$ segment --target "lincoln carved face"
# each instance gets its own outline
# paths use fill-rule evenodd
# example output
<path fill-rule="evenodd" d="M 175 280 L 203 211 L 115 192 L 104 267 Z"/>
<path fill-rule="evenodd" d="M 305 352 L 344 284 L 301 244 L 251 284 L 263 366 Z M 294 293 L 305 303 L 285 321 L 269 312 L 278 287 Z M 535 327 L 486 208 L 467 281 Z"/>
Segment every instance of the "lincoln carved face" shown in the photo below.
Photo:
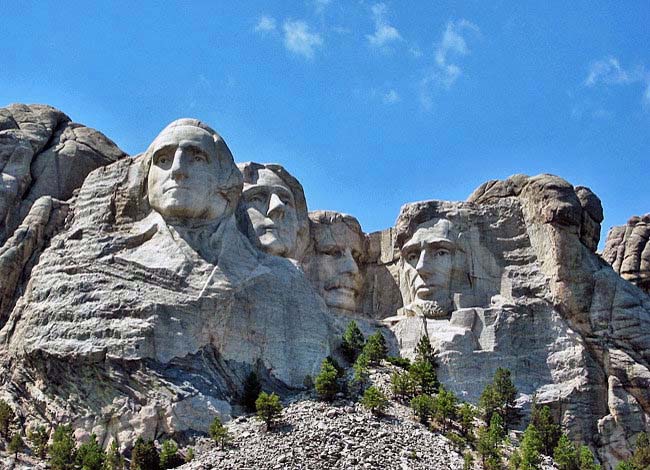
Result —
<path fill-rule="evenodd" d="M 306 268 L 308 276 L 325 301 L 328 307 L 351 312 L 357 311 L 363 281 L 359 268 L 359 261 L 363 255 L 365 247 L 365 239 L 358 222 L 353 217 L 329 211 L 310 213 L 311 228 L 313 243 L 313 252 Z"/>
<path fill-rule="evenodd" d="M 147 193 L 150 206 L 166 218 L 213 220 L 223 215 L 228 205 L 228 199 L 220 192 L 218 154 L 214 136 L 206 130 L 193 125 L 181 125 L 168 126 L 154 141 L 150 147 L 151 161 L 147 184 Z"/>
<path fill-rule="evenodd" d="M 455 247 L 452 234 L 452 225 L 447 219 L 438 219 L 418 225 L 412 236 L 401 246 L 400 269 L 400 280 L 402 293 L 405 303 L 411 303 L 418 304 L 422 311 L 432 316 L 445 315 L 451 306 L 451 298 L 450 287 Z"/>

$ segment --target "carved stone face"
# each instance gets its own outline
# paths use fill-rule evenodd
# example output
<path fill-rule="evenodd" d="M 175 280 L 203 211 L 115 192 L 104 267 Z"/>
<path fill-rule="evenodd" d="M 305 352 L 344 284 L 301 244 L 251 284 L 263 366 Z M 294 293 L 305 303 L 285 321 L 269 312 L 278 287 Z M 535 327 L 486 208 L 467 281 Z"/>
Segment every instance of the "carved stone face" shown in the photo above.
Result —
<path fill-rule="evenodd" d="M 289 257 L 295 251 L 299 229 L 299 225 L 294 197 L 290 188 L 272 171 L 268 169 L 259 169 L 256 184 L 244 184 L 243 195 L 243 200 L 246 206 L 246 210 L 263 250 L 273 255 Z"/>
<path fill-rule="evenodd" d="M 450 285 L 455 245 L 451 237 L 451 223 L 443 218 L 419 225 L 411 238 L 405 242 L 401 249 L 401 285 L 402 293 L 405 303 L 413 302 L 421 304 L 431 309 L 446 313 L 450 307 L 451 301 Z"/>
<path fill-rule="evenodd" d="M 211 220 L 223 215 L 228 203 L 224 196 L 219 192 L 217 151 L 213 137 L 210 133 L 200 128 L 188 125 L 169 128 L 162 132 L 152 143 L 152 159 L 148 177 L 148 198 L 150 206 L 166 218 L 193 219 Z"/>
<path fill-rule="evenodd" d="M 313 256 L 308 265 L 307 273 L 328 307 L 353 312 L 357 310 L 362 283 L 358 262 L 362 255 L 364 247 L 363 234 L 359 231 L 355 231 L 342 220 L 331 223 L 318 223 L 312 224 L 312 234 L 314 241 L 314 251 Z"/>

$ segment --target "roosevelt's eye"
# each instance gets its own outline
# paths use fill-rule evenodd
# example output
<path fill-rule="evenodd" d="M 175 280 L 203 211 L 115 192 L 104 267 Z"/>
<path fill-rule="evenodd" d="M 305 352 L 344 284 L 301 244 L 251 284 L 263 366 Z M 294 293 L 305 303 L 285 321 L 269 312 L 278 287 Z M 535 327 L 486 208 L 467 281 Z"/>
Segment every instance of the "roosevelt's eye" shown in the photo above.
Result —
<path fill-rule="evenodd" d="M 341 256 L 343 252 L 344 251 L 340 248 L 336 247 L 332 247 L 330 248 L 326 248 L 322 250 L 322 254 L 323 253 L 330 256 L 337 257 Z"/>
<path fill-rule="evenodd" d="M 246 201 L 250 203 L 257 204 L 261 204 L 265 202 L 265 199 L 263 195 L 259 193 L 255 194 L 254 194 L 247 196 L 246 197 Z"/>

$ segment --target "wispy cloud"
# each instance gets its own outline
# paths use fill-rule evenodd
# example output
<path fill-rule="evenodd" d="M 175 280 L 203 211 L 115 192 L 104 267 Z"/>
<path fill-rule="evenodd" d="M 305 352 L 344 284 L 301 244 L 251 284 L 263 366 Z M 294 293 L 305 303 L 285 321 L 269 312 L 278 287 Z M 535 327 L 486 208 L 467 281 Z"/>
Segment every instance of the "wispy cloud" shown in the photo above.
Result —
<path fill-rule="evenodd" d="M 402 100 L 401 99 L 401 98 L 397 91 L 393 89 L 390 89 L 390 90 L 383 94 L 382 99 L 383 103 L 386 104 L 393 104 L 397 103 Z"/>
<path fill-rule="evenodd" d="M 645 88 L 642 97 L 642 103 L 645 109 L 650 109 L 650 72 L 641 66 L 629 69 L 624 68 L 616 57 L 611 56 L 591 63 L 589 71 L 584 83 L 588 87 L 595 87 L 599 85 L 623 85 L 640 84 Z"/>
<path fill-rule="evenodd" d="M 387 17 L 387 6 L 383 3 L 378 3 L 372 6 L 372 15 L 375 26 L 375 30 L 374 33 L 366 36 L 370 44 L 374 47 L 382 48 L 395 41 L 401 40 L 402 38 L 399 32 L 396 28 L 389 24 Z"/>
<path fill-rule="evenodd" d="M 323 45 L 323 40 L 320 34 L 311 31 L 307 23 L 301 20 L 288 20 L 283 23 L 284 39 L 284 46 L 290 51 L 309 59 L 313 58 L 315 49 Z"/>
<path fill-rule="evenodd" d="M 272 17 L 264 15 L 265 16 L 261 16 L 257 24 L 254 29 L 257 32 L 265 33 L 275 31 L 276 29 L 276 20 Z"/>
<path fill-rule="evenodd" d="M 331 0 L 313 0 L 313 5 L 315 10 L 317 14 L 322 14 L 327 7 L 331 4 Z"/>

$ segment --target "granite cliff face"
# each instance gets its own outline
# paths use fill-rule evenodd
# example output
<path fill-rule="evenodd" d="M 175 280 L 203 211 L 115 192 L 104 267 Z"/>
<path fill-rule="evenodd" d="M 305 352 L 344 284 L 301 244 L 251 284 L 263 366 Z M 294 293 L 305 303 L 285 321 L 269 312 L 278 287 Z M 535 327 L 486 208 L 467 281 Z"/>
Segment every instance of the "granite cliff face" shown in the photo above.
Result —
<path fill-rule="evenodd" d="M 621 277 L 633 283 L 645 291 L 650 293 L 650 213 L 643 216 L 635 216 L 629 219 L 626 225 L 612 227 L 608 233 L 602 256 Z"/>
<path fill-rule="evenodd" d="M 650 430 L 650 297 L 626 278 L 643 287 L 644 218 L 614 237 L 603 255 L 615 270 L 595 253 L 604 213 L 595 193 L 551 175 L 516 176 L 482 185 L 464 202 L 428 201 L 405 204 L 392 228 L 366 235 L 355 217 L 330 211 L 309 211 L 301 184 L 280 165 L 247 163 L 237 166 L 225 142 L 214 130 L 197 120 L 179 119 L 165 128 L 144 153 L 130 159 L 99 133 L 71 123 L 52 108 L 15 106 L 0 111 L 0 163 L 4 162 L 1 208 L 5 211 L 0 253 L 0 319 L 1 394 L 20 411 L 22 420 L 72 421 L 77 429 L 96 433 L 107 444 L 114 436 L 126 447 L 136 435 L 185 437 L 205 432 L 214 415 L 236 416 L 244 377 L 255 370 L 268 388 L 287 395 L 302 389 L 306 376 L 314 377 L 327 354 L 337 356 L 340 335 L 348 320 L 355 319 L 366 333 L 381 328 L 393 351 L 408 357 L 423 334 L 440 353 L 440 380 L 463 399 L 475 402 L 497 367 L 509 367 L 520 393 L 519 402 L 525 411 L 534 394 L 540 403 L 549 404 L 572 438 L 589 443 L 607 465 L 628 456 L 638 433 Z M 48 173 L 44 161 L 81 158 L 73 173 Z"/>

